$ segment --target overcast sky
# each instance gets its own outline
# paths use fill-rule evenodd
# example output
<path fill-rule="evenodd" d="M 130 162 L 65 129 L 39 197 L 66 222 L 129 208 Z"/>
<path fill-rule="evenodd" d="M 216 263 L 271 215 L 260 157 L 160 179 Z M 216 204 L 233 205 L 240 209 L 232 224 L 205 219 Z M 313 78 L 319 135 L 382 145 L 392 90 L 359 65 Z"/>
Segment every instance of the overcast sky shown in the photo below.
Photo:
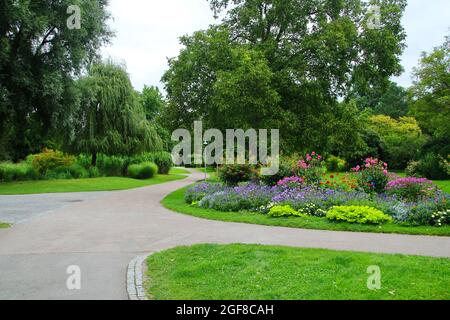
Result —
<path fill-rule="evenodd" d="M 116 33 L 116 37 L 112 40 L 112 44 L 103 50 L 103 56 L 126 62 L 135 89 L 141 90 L 144 85 L 156 85 L 163 89 L 160 79 L 167 67 L 167 57 L 176 57 L 181 47 L 177 38 L 185 34 L 190 34 L 197 30 L 205 29 L 211 24 L 219 22 L 214 19 L 207 0 L 110 0 L 110 11 L 114 19 L 111 24 Z M 408 46 L 402 58 L 402 63 L 405 70 L 404 74 L 394 80 L 404 86 L 409 86 L 411 82 L 411 69 L 416 66 L 422 51 L 429 51 L 434 47 L 442 44 L 446 35 L 450 34 L 450 0 L 408 0 L 408 7 L 403 21 L 408 37 L 407 42 Z"/>

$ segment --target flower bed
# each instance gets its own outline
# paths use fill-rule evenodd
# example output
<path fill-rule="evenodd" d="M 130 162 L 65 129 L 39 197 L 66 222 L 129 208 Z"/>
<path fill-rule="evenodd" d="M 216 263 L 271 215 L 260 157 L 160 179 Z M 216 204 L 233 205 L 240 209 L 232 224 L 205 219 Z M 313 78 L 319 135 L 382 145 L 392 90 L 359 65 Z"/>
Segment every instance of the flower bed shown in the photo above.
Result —
<path fill-rule="evenodd" d="M 314 151 L 295 164 L 291 170 L 286 170 L 287 176 L 282 178 L 273 186 L 273 182 L 269 179 L 264 179 L 260 182 L 254 181 L 245 183 L 234 187 L 227 183 L 202 183 L 188 189 L 185 195 L 185 200 L 188 204 L 223 212 L 253 212 L 276 218 L 285 217 L 293 217 L 304 218 L 308 216 L 321 218 L 338 223 L 342 221 L 358 224 L 373 224 L 394 223 L 411 226 L 441 226 L 450 224 L 450 195 L 442 192 L 429 180 L 416 178 L 401 178 L 388 172 L 388 164 L 377 159 L 367 158 L 363 166 L 358 166 L 352 169 L 354 178 L 342 177 L 342 184 L 323 180 L 323 157 Z M 271 185 L 263 185 L 267 180 Z"/>
<path fill-rule="evenodd" d="M 344 206 L 361 206 L 375 209 L 386 215 L 391 219 L 381 219 L 380 223 L 391 221 L 413 225 L 429 225 L 438 226 L 450 223 L 450 217 L 445 214 L 450 208 L 450 196 L 440 192 L 436 192 L 433 198 L 424 198 L 416 202 L 407 202 L 395 195 L 382 194 L 378 195 L 357 191 L 348 192 L 311 186 L 292 188 L 284 186 L 276 186 L 272 187 L 254 184 L 236 187 L 229 187 L 216 183 L 201 183 L 188 189 L 185 195 L 185 199 L 187 203 L 204 208 L 228 212 L 235 212 L 248 211 L 263 214 L 268 214 L 273 217 L 294 216 L 330 216 L 326 214 L 335 207 Z"/>

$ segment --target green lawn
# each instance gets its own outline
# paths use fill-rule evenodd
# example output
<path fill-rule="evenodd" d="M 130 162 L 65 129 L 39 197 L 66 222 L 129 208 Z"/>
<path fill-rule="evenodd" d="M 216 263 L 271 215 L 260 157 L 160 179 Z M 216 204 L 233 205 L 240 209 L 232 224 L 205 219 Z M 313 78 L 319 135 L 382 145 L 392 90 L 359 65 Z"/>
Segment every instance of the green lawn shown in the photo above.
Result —
<path fill-rule="evenodd" d="M 395 255 L 361 253 L 255 245 L 197 245 L 192 247 L 180 247 L 152 255 L 147 260 L 148 265 L 146 290 L 150 298 L 158 300 L 379 300 L 419 300 L 450 299 L 450 259 Z M 368 266 L 378 266 L 381 271 L 381 290 L 368 290 L 367 285 L 369 276 L 367 272 Z"/>
<path fill-rule="evenodd" d="M 445 192 L 450 194 L 450 180 L 446 180 L 444 181 L 434 181 L 434 182 L 439 188 Z"/>
<path fill-rule="evenodd" d="M 186 178 L 186 175 L 171 174 L 169 175 L 160 175 L 148 180 L 138 180 L 120 177 L 107 177 L 88 179 L 53 180 L 30 181 L 6 183 L 0 183 L 0 195 L 34 194 L 47 193 L 80 192 L 108 191 L 123 190 L 136 188 L 179 180 Z"/>
<path fill-rule="evenodd" d="M 2 223 L 0 221 L 0 229 L 3 229 L 11 227 L 10 226 L 10 224 Z"/>
<path fill-rule="evenodd" d="M 201 208 L 186 204 L 184 200 L 184 194 L 187 188 L 183 188 L 167 196 L 162 202 L 165 207 L 171 210 L 181 213 L 207 219 L 231 222 L 236 222 L 265 225 L 289 227 L 295 228 L 312 229 L 342 231 L 362 232 L 383 233 L 396 233 L 401 234 L 424 235 L 450 236 L 450 226 L 437 227 L 427 226 L 406 226 L 392 223 L 388 223 L 380 226 L 355 224 L 334 222 L 330 221 L 325 218 L 313 217 L 295 217 L 273 218 L 264 214 L 246 212 L 242 213 L 224 212 Z"/>
<path fill-rule="evenodd" d="M 182 175 L 189 174 L 191 173 L 187 170 L 183 168 L 173 168 L 170 170 L 170 174 L 175 175 Z"/>

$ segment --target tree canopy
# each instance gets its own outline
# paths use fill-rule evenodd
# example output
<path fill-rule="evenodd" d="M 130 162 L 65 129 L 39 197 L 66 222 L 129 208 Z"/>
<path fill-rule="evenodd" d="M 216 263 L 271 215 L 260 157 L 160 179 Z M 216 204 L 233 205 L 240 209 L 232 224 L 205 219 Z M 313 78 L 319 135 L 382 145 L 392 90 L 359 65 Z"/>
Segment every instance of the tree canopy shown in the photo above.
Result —
<path fill-rule="evenodd" d="M 400 56 L 404 47 L 405 34 L 401 24 L 401 18 L 406 4 L 405 0 L 372 1 L 382 7 L 381 28 L 376 30 L 369 28 L 367 22 L 369 18 L 367 2 L 359 0 L 346 1 L 336 0 L 323 1 L 315 0 L 210 0 L 211 7 L 217 14 L 228 8 L 223 21 L 220 25 L 180 38 L 184 47 L 178 57 L 170 60 L 170 68 L 163 77 L 168 95 L 168 106 L 165 115 L 171 128 L 191 127 L 194 120 L 203 120 L 206 126 L 220 129 L 224 126 L 231 127 L 277 127 L 282 130 L 283 148 L 286 152 L 297 151 L 314 146 L 318 150 L 327 149 L 327 140 L 340 114 L 333 114 L 341 99 L 347 100 L 380 92 L 390 85 L 389 77 L 401 73 Z"/>
<path fill-rule="evenodd" d="M 445 155 L 450 154 L 450 71 L 450 37 L 447 37 L 443 45 L 434 49 L 431 53 L 423 53 L 419 65 L 414 71 L 415 80 L 413 85 L 410 89 L 411 107 L 411 114 L 417 118 L 424 131 L 432 136 L 438 153 Z"/>
<path fill-rule="evenodd" d="M 11 0 L 0 0 L 0 158 L 12 158 L 17 160 L 32 152 L 37 151 L 51 140 L 52 132 L 60 124 L 71 120 L 66 117 L 67 112 L 72 106 L 76 95 L 73 84 L 73 76 L 81 73 L 88 64 L 97 58 L 100 46 L 107 42 L 111 35 L 107 22 L 109 15 L 106 10 L 107 0 L 92 1 L 87 0 L 34 1 L 30 0 L 15 1 Z M 70 5 L 77 5 L 81 8 L 82 22 L 81 28 L 70 30 L 67 26 L 68 17 L 67 10 Z"/>
<path fill-rule="evenodd" d="M 110 62 L 93 65 L 89 72 L 89 75 L 80 79 L 77 83 L 80 91 L 80 103 L 73 115 L 75 119 L 73 128 L 67 140 L 69 148 L 74 151 L 92 154 L 92 164 L 95 165 L 97 153 L 110 155 L 119 154 L 134 154 L 146 151 L 160 150 L 162 143 L 153 126 L 147 121 L 144 109 L 138 101 L 138 97 L 133 88 L 124 67 Z"/>

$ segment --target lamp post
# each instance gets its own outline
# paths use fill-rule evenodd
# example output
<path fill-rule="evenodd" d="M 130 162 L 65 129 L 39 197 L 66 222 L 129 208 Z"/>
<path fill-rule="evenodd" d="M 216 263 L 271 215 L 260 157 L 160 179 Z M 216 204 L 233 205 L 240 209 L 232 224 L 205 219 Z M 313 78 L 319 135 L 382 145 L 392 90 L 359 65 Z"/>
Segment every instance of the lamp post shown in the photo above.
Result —
<path fill-rule="evenodd" d="M 205 148 L 204 149 L 203 156 L 204 160 L 205 172 L 205 181 L 207 181 L 207 167 L 206 150 L 206 146 L 210 143 L 206 140 L 204 140 L 203 144 Z"/>

